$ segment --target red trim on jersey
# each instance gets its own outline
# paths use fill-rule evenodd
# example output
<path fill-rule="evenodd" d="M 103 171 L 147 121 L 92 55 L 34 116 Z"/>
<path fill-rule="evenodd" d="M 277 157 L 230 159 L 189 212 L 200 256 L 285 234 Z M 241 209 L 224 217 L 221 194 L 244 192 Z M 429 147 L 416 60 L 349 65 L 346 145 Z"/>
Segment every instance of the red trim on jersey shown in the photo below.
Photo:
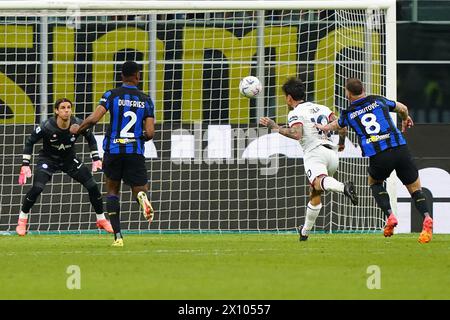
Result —
<path fill-rule="evenodd" d="M 289 127 L 293 127 L 295 124 L 299 124 L 303 125 L 304 124 L 300 121 L 297 121 L 291 124 L 289 124 Z"/>
<path fill-rule="evenodd" d="M 331 122 L 330 118 L 332 117 L 330 116 L 334 115 L 334 113 L 333 111 L 328 117 L 328 121 Z"/>
<path fill-rule="evenodd" d="M 310 182 L 311 187 L 314 189 L 314 183 L 317 178 L 324 177 L 328 177 L 328 175 L 326 174 L 321 174 L 317 176 L 313 179 L 312 183 Z M 323 181 L 322 179 L 321 184 L 322 190 L 325 191 L 323 188 L 323 184 L 322 186 Z"/>

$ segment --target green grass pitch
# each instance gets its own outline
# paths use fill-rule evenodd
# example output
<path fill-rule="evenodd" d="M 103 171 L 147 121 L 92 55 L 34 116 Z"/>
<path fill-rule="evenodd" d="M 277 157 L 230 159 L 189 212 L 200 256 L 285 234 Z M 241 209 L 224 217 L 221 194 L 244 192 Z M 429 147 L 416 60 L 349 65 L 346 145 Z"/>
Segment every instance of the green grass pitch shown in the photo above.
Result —
<path fill-rule="evenodd" d="M 272 299 L 281 300 L 314 299 L 450 299 L 450 235 L 434 235 L 432 242 L 424 245 L 417 242 L 418 234 L 396 235 L 391 238 L 385 238 L 380 234 L 313 234 L 307 242 L 299 242 L 297 235 L 293 234 L 165 234 L 125 235 L 125 246 L 121 248 L 110 247 L 113 238 L 109 235 L 29 235 L 25 237 L 0 236 L 0 299 L 161 299 L 165 300 L 206 299 Z M 67 268 L 71 265 L 80 266 L 80 289 L 69 290 L 66 285 L 68 277 Z M 367 273 L 367 268 L 372 265 L 379 266 L 381 289 L 368 289 L 367 282 L 372 273 Z"/>

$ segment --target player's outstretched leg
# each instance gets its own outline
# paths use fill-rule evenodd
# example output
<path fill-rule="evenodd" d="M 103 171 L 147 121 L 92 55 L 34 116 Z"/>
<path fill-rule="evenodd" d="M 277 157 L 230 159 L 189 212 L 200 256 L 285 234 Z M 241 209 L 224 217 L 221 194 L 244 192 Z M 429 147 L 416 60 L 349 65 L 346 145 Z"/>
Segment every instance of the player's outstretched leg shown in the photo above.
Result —
<path fill-rule="evenodd" d="M 372 191 L 373 196 L 376 202 L 387 218 L 383 233 L 385 237 L 391 237 L 394 233 L 394 228 L 398 225 L 398 221 L 396 217 L 391 210 L 389 194 L 383 185 L 383 181 L 379 180 L 374 180 L 369 175 L 369 184 Z"/>
<path fill-rule="evenodd" d="M 144 191 L 140 191 L 137 195 L 137 199 L 141 207 L 144 218 L 148 220 L 150 222 L 152 222 L 154 215 L 154 210 L 145 192 Z"/>
<path fill-rule="evenodd" d="M 358 199 L 355 186 L 352 182 L 343 183 L 330 176 L 322 175 L 314 180 L 314 186 L 316 190 L 320 190 L 336 192 L 343 194 L 350 199 L 353 205 L 358 205 Z"/>
<path fill-rule="evenodd" d="M 318 201 L 320 201 L 321 191 L 311 190 L 310 199 L 309 203 L 307 205 L 305 220 L 305 224 L 296 228 L 300 236 L 299 241 L 305 241 L 308 239 L 309 233 L 312 229 L 319 214 L 322 207 L 322 204 Z M 312 203 L 318 203 L 315 205 Z"/>
<path fill-rule="evenodd" d="M 96 213 L 96 219 L 97 217 L 96 225 L 99 229 L 103 229 L 109 233 L 114 233 L 114 231 L 110 221 L 107 220 L 104 214 L 103 205 L 103 198 L 101 194 L 98 186 L 95 180 L 90 172 L 86 166 L 82 164 L 81 168 L 71 169 L 73 170 L 68 171 L 69 176 L 73 177 L 77 181 L 81 183 L 88 191 L 90 201 Z"/>
<path fill-rule="evenodd" d="M 346 182 L 344 185 L 344 195 L 348 197 L 351 201 L 353 205 L 358 205 L 358 197 L 356 191 L 356 189 L 353 183 L 354 182 Z"/>
<path fill-rule="evenodd" d="M 406 186 L 411 195 L 415 206 L 424 219 L 423 222 L 423 228 L 418 240 L 421 243 L 427 243 L 431 241 L 432 237 L 433 225 L 433 221 L 430 215 L 429 204 L 428 206 L 427 200 L 424 193 L 421 188 L 419 178 L 417 178 L 415 182 L 411 184 Z"/>

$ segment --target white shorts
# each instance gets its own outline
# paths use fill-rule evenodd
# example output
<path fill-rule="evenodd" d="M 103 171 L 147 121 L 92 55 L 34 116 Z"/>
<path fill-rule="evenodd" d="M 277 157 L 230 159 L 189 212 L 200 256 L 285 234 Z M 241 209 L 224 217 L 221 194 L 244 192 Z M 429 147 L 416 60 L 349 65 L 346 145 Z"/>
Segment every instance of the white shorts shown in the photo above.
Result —
<path fill-rule="evenodd" d="M 337 150 L 333 149 L 329 149 L 321 145 L 308 152 L 304 156 L 304 165 L 306 174 L 311 184 L 312 184 L 315 178 L 321 175 L 333 176 L 337 170 L 339 163 L 339 159 L 338 155 Z"/>

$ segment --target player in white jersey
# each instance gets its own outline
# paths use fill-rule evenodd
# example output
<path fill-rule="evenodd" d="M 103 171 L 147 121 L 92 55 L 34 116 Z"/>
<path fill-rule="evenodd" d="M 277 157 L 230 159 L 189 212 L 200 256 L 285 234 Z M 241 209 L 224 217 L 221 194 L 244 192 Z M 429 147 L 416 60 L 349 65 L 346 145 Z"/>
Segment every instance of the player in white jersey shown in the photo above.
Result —
<path fill-rule="evenodd" d="M 260 124 L 266 126 L 273 132 L 277 132 L 285 136 L 299 141 L 304 151 L 304 165 L 306 174 L 311 184 L 310 195 L 310 200 L 307 206 L 305 221 L 304 225 L 299 227 L 300 241 L 307 240 L 309 232 L 313 228 L 316 219 L 322 207 L 321 198 L 322 191 L 331 191 L 341 193 L 347 196 L 355 206 L 358 202 L 356 190 L 352 182 L 342 183 L 332 177 L 338 168 L 339 160 L 337 152 L 344 150 L 344 146 L 346 131 L 344 130 L 339 131 L 339 146 L 334 145 L 330 138 L 331 134 L 327 134 L 319 130 L 315 126 L 316 123 L 326 124 L 336 119 L 336 117 L 328 107 L 321 105 L 305 101 L 305 87 L 300 79 L 291 78 L 284 84 L 282 88 L 285 94 L 287 105 L 290 111 L 288 115 L 288 128 L 281 127 L 275 123 L 272 119 L 266 117 L 260 118 Z"/>

